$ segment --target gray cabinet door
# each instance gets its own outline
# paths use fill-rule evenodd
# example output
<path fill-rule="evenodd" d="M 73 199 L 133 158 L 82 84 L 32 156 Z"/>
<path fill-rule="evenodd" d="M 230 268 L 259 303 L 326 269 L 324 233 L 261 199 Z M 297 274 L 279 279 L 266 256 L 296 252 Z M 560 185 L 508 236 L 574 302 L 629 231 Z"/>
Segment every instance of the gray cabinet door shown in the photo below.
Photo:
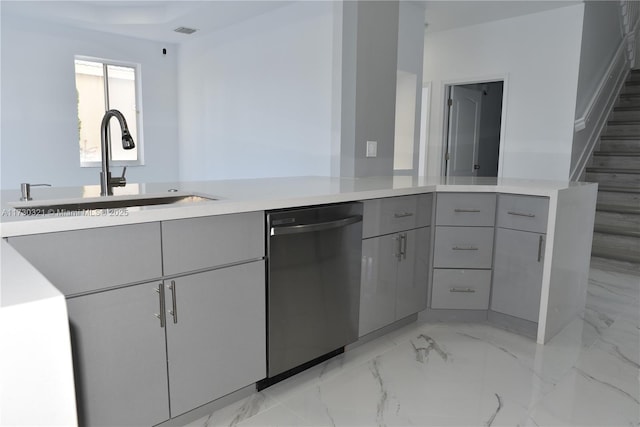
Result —
<path fill-rule="evenodd" d="M 387 325 L 395 320 L 396 287 L 399 249 L 399 234 L 394 234 L 366 239 L 362 241 L 362 258 L 359 335 L 362 336 Z"/>
<path fill-rule="evenodd" d="M 262 379 L 266 376 L 266 346 L 265 275 L 264 260 L 186 276 L 165 281 L 166 298 L 167 344 L 171 406 L 171 416 L 175 417 L 190 410 Z M 174 285 L 174 292 L 169 288 Z"/>
<path fill-rule="evenodd" d="M 395 319 L 398 320 L 425 309 L 427 305 L 427 292 L 429 260 L 430 236 L 430 227 L 425 227 L 401 233 L 401 243 L 402 255 L 399 260 L 397 278 Z"/>
<path fill-rule="evenodd" d="M 67 296 L 96 290 L 113 286 L 151 280 L 162 276 L 160 237 L 160 224 L 156 223 L 148 223 L 21 236 L 9 238 L 9 243 L 28 260 L 55 286 Z"/>
<path fill-rule="evenodd" d="M 162 244 L 164 275 L 182 274 L 186 272 L 250 260 L 264 257 L 265 248 L 264 211 L 182 219 L 162 222 Z"/>
<path fill-rule="evenodd" d="M 169 419 L 169 409 L 165 343 L 165 332 L 155 314 L 160 312 L 159 295 L 156 291 L 161 283 L 155 282 L 69 299 L 67 303 L 72 337 L 79 425 L 101 426 L 108 425 L 153 425 Z"/>
<path fill-rule="evenodd" d="M 494 268 L 492 287 L 491 310 L 528 320 L 534 322 L 538 322 L 544 258 L 543 249 L 545 236 L 541 234 L 522 231 L 498 228 L 496 232 Z"/>

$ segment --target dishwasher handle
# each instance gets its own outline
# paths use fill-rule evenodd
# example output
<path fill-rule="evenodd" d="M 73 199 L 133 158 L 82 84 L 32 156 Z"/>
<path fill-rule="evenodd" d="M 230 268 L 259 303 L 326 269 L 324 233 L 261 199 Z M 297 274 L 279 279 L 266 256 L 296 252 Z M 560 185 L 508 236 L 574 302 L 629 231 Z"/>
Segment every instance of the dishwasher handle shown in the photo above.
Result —
<path fill-rule="evenodd" d="M 270 227 L 270 236 L 315 232 L 344 227 L 353 224 L 363 221 L 361 215 L 356 215 L 332 221 L 298 225 Z"/>

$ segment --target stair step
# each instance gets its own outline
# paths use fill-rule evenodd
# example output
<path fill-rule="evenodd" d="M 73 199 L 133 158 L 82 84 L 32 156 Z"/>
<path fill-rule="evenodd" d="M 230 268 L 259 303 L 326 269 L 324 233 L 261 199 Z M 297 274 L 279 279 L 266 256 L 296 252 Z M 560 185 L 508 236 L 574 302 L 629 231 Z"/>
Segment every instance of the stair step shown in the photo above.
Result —
<path fill-rule="evenodd" d="M 632 137 L 623 137 L 601 136 L 600 139 L 600 144 L 599 148 L 600 152 L 607 151 L 613 152 L 614 151 L 623 151 L 627 152 L 640 150 L 640 137 L 636 138 Z"/>
<path fill-rule="evenodd" d="M 624 192 L 618 191 L 603 191 L 602 187 L 600 187 L 597 196 L 597 209 L 613 212 L 626 213 L 635 213 L 639 207 L 640 209 L 640 192 L 638 192 L 638 188 L 634 189 L 627 188 L 628 191 Z"/>
<path fill-rule="evenodd" d="M 640 137 L 640 121 L 608 121 L 603 135 L 610 136 L 635 136 Z"/>
<path fill-rule="evenodd" d="M 590 264 L 591 268 L 594 268 L 602 270 L 616 272 L 631 275 L 640 276 L 640 263 L 636 263 L 617 260 L 601 258 L 602 257 L 592 256 Z"/>
<path fill-rule="evenodd" d="M 627 81 L 627 82 L 640 81 L 640 70 L 632 70 L 629 75 Z"/>
<path fill-rule="evenodd" d="M 628 171 L 615 169 L 593 168 L 588 167 L 586 173 L 586 182 L 597 182 L 602 185 L 609 186 L 623 187 L 640 188 L 640 171 L 638 170 Z"/>
<path fill-rule="evenodd" d="M 591 160 L 589 167 L 606 168 L 610 169 L 635 170 L 640 174 L 640 152 L 595 152 Z"/>
<path fill-rule="evenodd" d="M 622 157 L 635 157 L 640 156 L 640 151 L 597 151 L 593 153 L 594 156 L 611 157 L 619 156 Z"/>
<path fill-rule="evenodd" d="M 640 193 L 640 188 L 621 187 L 611 186 L 600 185 L 598 188 L 599 193 L 600 192 L 610 192 L 631 193 Z"/>
<path fill-rule="evenodd" d="M 623 87 L 621 93 L 626 94 L 640 94 L 640 81 L 627 81 Z"/>
<path fill-rule="evenodd" d="M 605 212 L 613 214 L 628 215 L 640 215 L 640 205 L 636 206 L 630 205 L 608 204 L 602 203 L 597 203 L 596 208 L 597 212 Z"/>
<path fill-rule="evenodd" d="M 640 209 L 636 209 L 636 213 L 622 213 L 613 211 L 597 210 L 595 217 L 595 223 L 596 229 L 599 227 L 622 227 L 628 230 L 635 231 L 640 238 Z"/>
<path fill-rule="evenodd" d="M 618 236 L 624 236 L 629 237 L 640 238 L 640 232 L 637 228 L 627 227 L 619 225 L 600 225 L 596 224 L 594 228 L 594 232 Z M 638 249 L 640 249 L 640 240 L 638 240 Z"/>
<path fill-rule="evenodd" d="M 622 235 L 612 234 L 595 231 L 593 235 L 592 256 L 615 259 L 630 262 L 640 262 L 640 238 Z"/>
<path fill-rule="evenodd" d="M 629 120 L 634 121 L 640 121 L 640 107 L 616 107 L 612 112 L 610 116 L 610 121 L 625 121 Z"/>
<path fill-rule="evenodd" d="M 612 174 L 627 175 L 631 175 L 640 174 L 640 170 L 635 168 L 627 168 L 629 169 L 621 168 L 613 168 L 603 167 L 591 166 L 587 168 L 587 172 L 597 173 L 602 174 Z"/>
<path fill-rule="evenodd" d="M 622 93 L 624 94 L 620 94 L 619 98 L 616 104 L 616 107 L 636 107 L 640 106 L 640 94 L 626 94 Z"/>

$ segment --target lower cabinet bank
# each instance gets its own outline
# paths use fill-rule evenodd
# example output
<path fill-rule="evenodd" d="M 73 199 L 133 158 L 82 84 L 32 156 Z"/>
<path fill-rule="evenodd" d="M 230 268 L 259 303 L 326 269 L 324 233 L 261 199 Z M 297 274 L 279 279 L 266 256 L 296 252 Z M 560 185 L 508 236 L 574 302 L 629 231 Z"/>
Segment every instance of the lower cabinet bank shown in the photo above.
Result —
<path fill-rule="evenodd" d="M 265 220 L 263 211 L 13 237 L 7 240 L 66 296 L 71 330 L 80 425 L 155 425 L 194 415 L 194 410 L 266 378 Z M 572 228 L 582 232 L 569 234 L 577 216 L 568 208 L 560 219 L 558 205 L 551 214 L 549 197 L 491 193 L 441 192 L 364 200 L 361 281 L 359 301 L 359 336 L 364 340 L 418 314 L 425 319 L 489 320 L 546 342 L 572 315 L 561 295 L 586 296 L 586 281 L 571 281 L 572 288 L 558 291 L 556 309 L 551 302 L 554 253 L 572 254 L 576 271 L 587 271 L 590 246 L 578 243 L 578 237 L 590 243 L 593 215 Z M 595 205 L 595 190 L 569 197 L 574 206 L 579 197 Z M 552 214 L 555 222 L 555 243 L 550 243 L 547 228 Z M 546 334 L 537 330 L 540 318 L 546 320 Z M 546 279 L 548 301 L 542 299 Z M 568 274 L 562 265 L 562 284 Z"/>
<path fill-rule="evenodd" d="M 258 381 L 266 376 L 264 229 L 262 211 L 239 214 L 25 236 L 9 238 L 10 243 L 66 295 L 72 340 L 79 425 L 153 425 L 161 423 Z"/>

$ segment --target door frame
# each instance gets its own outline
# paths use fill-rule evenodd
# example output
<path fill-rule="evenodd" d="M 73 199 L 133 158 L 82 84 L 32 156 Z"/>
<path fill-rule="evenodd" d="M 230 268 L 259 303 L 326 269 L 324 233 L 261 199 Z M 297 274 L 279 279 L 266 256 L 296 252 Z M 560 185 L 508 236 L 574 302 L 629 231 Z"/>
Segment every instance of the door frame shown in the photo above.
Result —
<path fill-rule="evenodd" d="M 442 143 L 440 149 L 440 176 L 446 176 L 446 156 L 448 145 L 448 140 L 449 108 L 448 103 L 450 88 L 454 86 L 473 84 L 491 83 L 503 81 L 503 87 L 502 105 L 498 163 L 498 170 L 497 177 L 501 178 L 503 174 L 504 168 L 505 138 L 507 113 L 508 88 L 509 74 L 500 74 L 474 78 L 443 80 L 441 83 L 441 105 L 443 109 L 442 133 L 441 138 Z"/>

